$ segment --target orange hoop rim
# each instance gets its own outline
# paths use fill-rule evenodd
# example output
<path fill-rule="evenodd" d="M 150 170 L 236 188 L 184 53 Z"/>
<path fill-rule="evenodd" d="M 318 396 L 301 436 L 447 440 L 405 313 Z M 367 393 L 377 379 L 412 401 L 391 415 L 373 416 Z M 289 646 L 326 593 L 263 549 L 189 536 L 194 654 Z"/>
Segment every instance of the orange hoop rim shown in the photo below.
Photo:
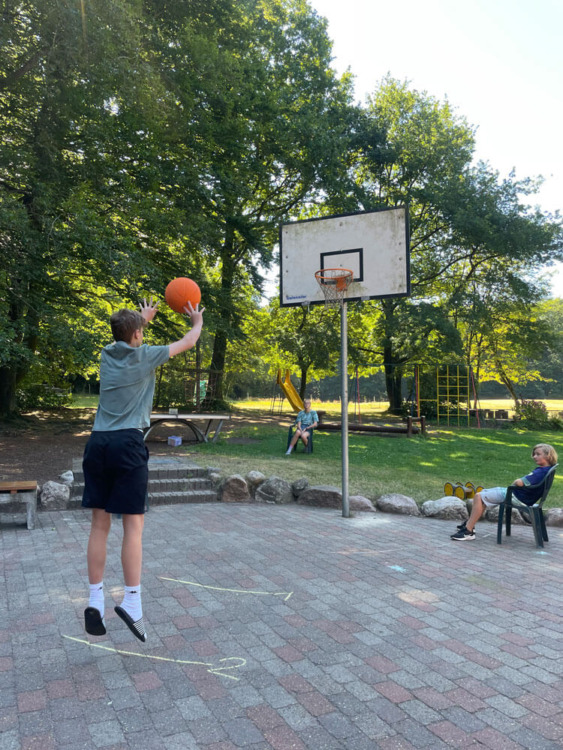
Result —
<path fill-rule="evenodd" d="M 321 287 L 326 286 L 336 287 L 337 291 L 345 291 L 353 280 L 354 273 L 351 269 L 341 268 L 325 268 L 315 272 L 315 278 Z"/>

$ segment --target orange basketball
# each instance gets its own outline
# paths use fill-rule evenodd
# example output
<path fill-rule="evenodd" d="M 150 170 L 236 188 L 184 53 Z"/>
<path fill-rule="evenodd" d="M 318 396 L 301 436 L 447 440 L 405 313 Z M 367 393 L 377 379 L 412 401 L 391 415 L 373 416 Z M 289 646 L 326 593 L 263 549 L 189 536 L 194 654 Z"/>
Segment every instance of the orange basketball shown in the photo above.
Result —
<path fill-rule="evenodd" d="M 190 279 L 185 277 L 179 277 L 172 280 L 167 286 L 165 290 L 165 299 L 167 304 L 175 311 L 179 313 L 184 313 L 184 308 L 189 301 L 194 308 L 201 300 L 201 292 L 197 283 Z"/>

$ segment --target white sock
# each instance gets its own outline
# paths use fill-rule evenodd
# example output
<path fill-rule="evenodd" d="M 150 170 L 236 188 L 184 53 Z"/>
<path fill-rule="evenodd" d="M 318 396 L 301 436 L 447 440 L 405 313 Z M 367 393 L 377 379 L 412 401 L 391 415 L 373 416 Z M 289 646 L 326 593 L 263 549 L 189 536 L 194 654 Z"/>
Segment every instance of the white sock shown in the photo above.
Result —
<path fill-rule="evenodd" d="M 141 588 L 140 584 L 137 586 L 124 586 L 124 597 L 121 606 L 132 618 L 135 623 L 142 618 Z"/>
<path fill-rule="evenodd" d="M 105 611 L 104 596 L 103 585 L 103 581 L 96 584 L 90 584 L 89 587 L 90 591 L 89 600 L 89 607 L 96 608 L 100 613 L 100 615 L 103 619 Z"/>

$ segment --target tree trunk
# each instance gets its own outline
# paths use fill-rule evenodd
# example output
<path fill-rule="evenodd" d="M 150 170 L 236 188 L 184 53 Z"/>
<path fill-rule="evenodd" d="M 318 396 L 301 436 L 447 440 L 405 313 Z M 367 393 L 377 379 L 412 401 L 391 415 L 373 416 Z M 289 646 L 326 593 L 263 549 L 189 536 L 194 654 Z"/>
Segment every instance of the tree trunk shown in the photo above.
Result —
<path fill-rule="evenodd" d="M 225 241 L 222 254 L 222 269 L 219 320 L 215 335 L 207 388 L 205 397 L 202 403 L 202 409 L 207 410 L 220 409 L 224 408 L 224 372 L 228 339 L 228 332 L 231 326 L 232 306 L 232 294 L 236 265 L 236 261 L 234 257 L 234 240 L 231 232 Z"/>
<path fill-rule="evenodd" d="M 158 369 L 158 375 L 156 381 L 156 394 L 153 400 L 155 405 L 158 407 L 161 405 L 161 389 L 163 372 L 163 368 L 161 365 Z"/>
<path fill-rule="evenodd" d="M 302 400 L 304 400 L 306 395 L 307 380 L 307 376 L 309 367 L 305 365 L 301 365 L 300 371 L 301 375 L 300 386 L 299 394 Z"/>
<path fill-rule="evenodd" d="M 16 390 L 17 378 L 15 369 L 6 366 L 0 367 L 0 417 L 7 417 L 16 413 Z"/>
<path fill-rule="evenodd" d="M 28 371 L 30 363 L 20 356 L 8 360 L 0 369 L 0 416 L 6 417 L 17 412 L 16 395 L 16 389 Z M 15 329 L 22 325 L 23 313 L 21 304 L 11 302 L 8 313 L 8 319 Z M 38 337 L 34 332 L 23 339 L 17 336 L 14 343 L 25 345 L 31 352 L 35 351 L 38 345 Z M 36 331 L 38 327 L 38 317 L 29 310 L 26 315 L 28 326 L 31 331 Z M 33 287 L 30 285 L 29 289 L 21 290 L 22 295 L 26 294 L 33 300 Z"/>
<path fill-rule="evenodd" d="M 389 411 L 393 414 L 400 415 L 402 411 L 402 369 L 397 365 L 386 361 L 384 365 L 386 391 L 389 404 Z M 391 351 L 387 356 L 391 357 Z"/>
<path fill-rule="evenodd" d="M 510 378 L 505 371 L 500 361 L 497 359 L 496 364 L 499 374 L 501 382 L 503 383 L 509 392 L 514 402 L 515 407 L 517 408 L 520 402 L 520 399 L 516 393 L 514 384 Z"/>
<path fill-rule="evenodd" d="M 396 356 L 393 350 L 393 333 L 395 325 L 395 305 L 392 300 L 382 300 L 381 305 L 384 317 L 383 357 L 386 391 L 389 404 L 389 411 L 393 414 L 400 415 L 402 410 L 402 363 L 396 362 Z"/>
<path fill-rule="evenodd" d="M 213 410 L 221 407 L 224 402 L 224 369 L 226 356 L 227 338 L 226 332 L 222 329 L 216 331 L 214 341 L 213 351 L 205 399 L 203 400 L 202 404 L 203 410 Z M 225 317 L 221 315 L 219 326 L 225 321 Z"/>

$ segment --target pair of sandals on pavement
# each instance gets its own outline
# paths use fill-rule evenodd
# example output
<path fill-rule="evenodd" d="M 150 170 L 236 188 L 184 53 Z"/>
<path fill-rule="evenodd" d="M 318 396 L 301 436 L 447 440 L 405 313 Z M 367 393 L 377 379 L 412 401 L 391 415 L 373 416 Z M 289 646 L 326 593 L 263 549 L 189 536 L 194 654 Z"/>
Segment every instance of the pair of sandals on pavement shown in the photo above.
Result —
<path fill-rule="evenodd" d="M 106 634 L 106 627 L 103 619 L 98 609 L 93 607 L 87 607 L 84 612 L 85 622 L 85 629 L 88 634 L 95 636 L 102 636 Z M 121 606 L 115 606 L 114 610 L 119 617 L 123 620 L 129 629 L 135 636 L 138 639 L 144 643 L 147 639 L 147 636 L 142 617 L 135 622 L 128 613 Z"/>

